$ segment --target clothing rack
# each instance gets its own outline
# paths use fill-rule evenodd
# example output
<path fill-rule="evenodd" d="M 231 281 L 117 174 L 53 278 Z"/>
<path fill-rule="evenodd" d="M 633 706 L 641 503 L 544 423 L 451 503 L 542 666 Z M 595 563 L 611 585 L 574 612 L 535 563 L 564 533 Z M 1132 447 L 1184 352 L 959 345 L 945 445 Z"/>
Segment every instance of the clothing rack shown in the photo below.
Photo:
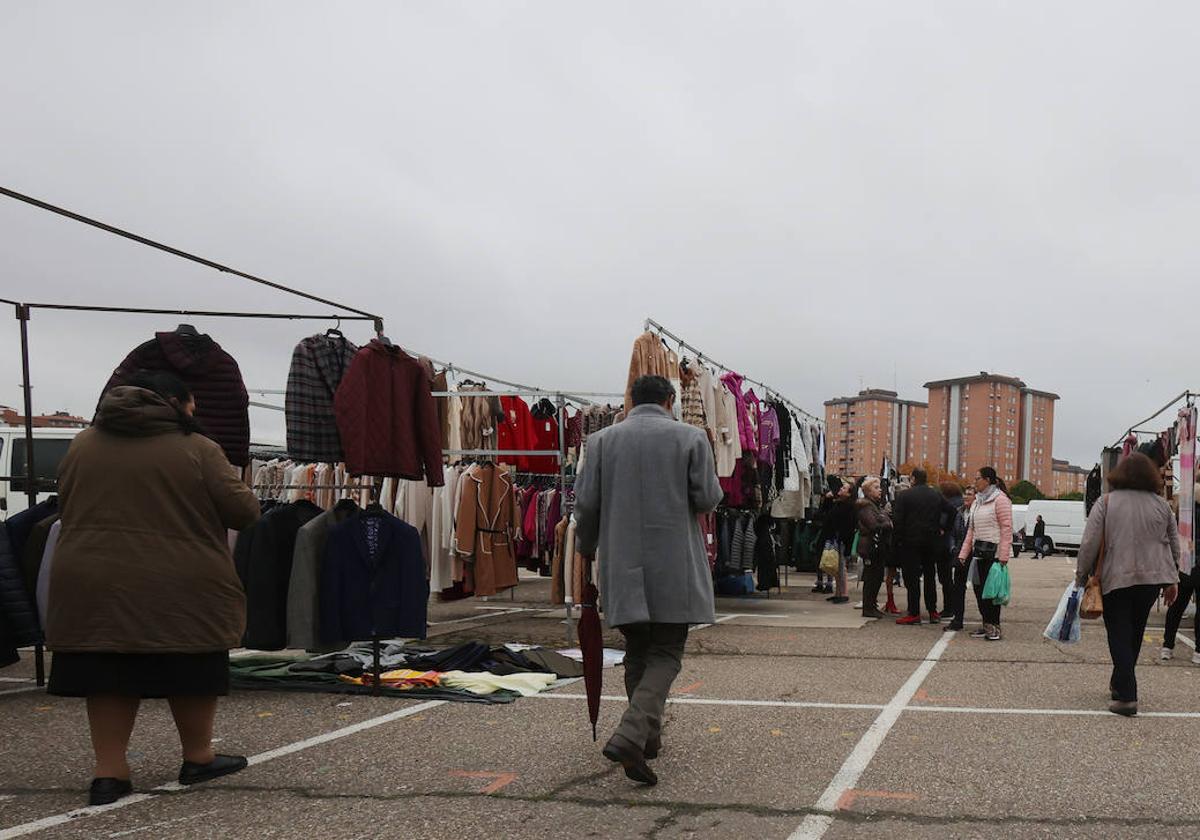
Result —
<path fill-rule="evenodd" d="M 172 315 L 182 317 L 207 317 L 279 320 L 360 320 L 372 322 L 377 335 L 383 336 L 384 322 L 381 316 L 263 278 L 196 255 L 1 186 L 1 195 L 198 264 L 313 302 L 332 307 L 342 312 L 332 315 L 231 311 L 193 310 L 128 306 L 86 305 L 58 303 L 28 303 L 0 297 L 0 303 L 12 305 L 19 325 L 23 400 L 25 420 L 26 467 L 28 504 L 31 509 L 37 505 L 37 489 L 33 426 L 32 385 L 30 363 L 29 323 L 35 310 L 61 311 L 110 314 Z M 43 643 L 35 644 L 35 670 L 37 687 L 45 686 L 45 652 Z"/>
<path fill-rule="evenodd" d="M 722 370 L 728 372 L 738 373 L 744 380 L 760 387 L 766 392 L 769 399 L 773 397 L 795 411 L 824 427 L 824 420 L 799 407 L 796 403 L 785 397 L 777 390 L 762 382 L 745 375 L 734 369 L 720 363 L 696 347 L 672 332 L 655 320 L 647 318 L 644 323 L 644 330 L 656 333 L 661 337 L 666 336 L 672 339 L 681 349 L 686 348 L 696 355 L 699 361 L 705 361 Z"/>
<path fill-rule="evenodd" d="M 1200 392 L 1195 392 L 1187 390 L 1172 399 L 1154 414 L 1130 426 L 1111 446 L 1120 447 L 1129 434 L 1155 434 L 1159 433 L 1138 428 L 1157 418 L 1183 400 L 1189 407 L 1195 404 L 1196 397 L 1200 396 Z"/>

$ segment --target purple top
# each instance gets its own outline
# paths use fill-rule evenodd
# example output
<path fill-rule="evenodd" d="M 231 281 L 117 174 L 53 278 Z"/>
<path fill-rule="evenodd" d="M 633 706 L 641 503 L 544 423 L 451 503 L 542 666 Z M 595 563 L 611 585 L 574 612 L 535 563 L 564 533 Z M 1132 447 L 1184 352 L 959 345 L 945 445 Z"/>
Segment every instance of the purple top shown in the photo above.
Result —
<path fill-rule="evenodd" d="M 736 373 L 730 372 L 722 375 L 721 380 L 724 385 L 734 396 L 737 403 L 737 408 L 739 436 L 743 452 L 757 452 L 758 444 L 749 412 L 749 404 L 746 397 L 742 391 L 743 377 Z"/>
<path fill-rule="evenodd" d="M 776 461 L 777 448 L 781 438 L 777 413 L 773 406 L 769 406 L 760 412 L 758 459 L 760 463 L 773 466 Z"/>

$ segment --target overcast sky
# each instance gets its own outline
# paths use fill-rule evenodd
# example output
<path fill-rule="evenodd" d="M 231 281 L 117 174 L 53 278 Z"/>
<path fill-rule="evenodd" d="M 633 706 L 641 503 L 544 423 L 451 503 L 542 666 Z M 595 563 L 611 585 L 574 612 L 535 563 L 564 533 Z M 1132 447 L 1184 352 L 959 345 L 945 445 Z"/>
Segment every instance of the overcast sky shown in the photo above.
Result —
<path fill-rule="evenodd" d="M 875 385 L 924 400 L 923 382 L 989 370 L 1059 393 L 1055 455 L 1088 466 L 1123 429 L 1189 386 L 1200 386 L 1190 332 L 1197 301 L 1200 150 L 1200 4 L 1096 2 L 634 2 L 107 2 L 6 3 L 0 37 L 0 183 L 245 270 L 384 314 L 393 340 L 435 357 L 539 387 L 621 391 L 632 341 L 650 315 L 710 353 L 821 414 L 823 400 Z M 0 198 L 0 294 L 32 301 L 315 312 L 325 310 Z M 38 312 L 32 325 L 37 410 L 89 413 L 104 379 L 130 348 L 177 319 Z M 283 388 L 294 341 L 327 325 L 193 319 L 237 358 L 250 387 Z M 16 320 L 0 319 L 0 402 L 20 404 Z M 282 418 L 256 411 L 255 439 L 278 437 Z M 365 342 L 365 326 L 345 330 Z"/>

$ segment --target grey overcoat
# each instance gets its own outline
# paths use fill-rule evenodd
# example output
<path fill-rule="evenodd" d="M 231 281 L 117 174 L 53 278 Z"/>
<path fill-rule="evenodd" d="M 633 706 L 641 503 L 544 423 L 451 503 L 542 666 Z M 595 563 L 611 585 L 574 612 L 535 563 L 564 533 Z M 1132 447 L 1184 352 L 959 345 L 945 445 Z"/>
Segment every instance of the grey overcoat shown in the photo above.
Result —
<path fill-rule="evenodd" d="M 724 496 L 716 474 L 711 444 L 703 430 L 679 422 L 657 405 L 636 406 L 622 422 L 588 437 L 587 458 L 576 484 L 577 551 L 586 556 L 598 555 L 600 589 L 606 621 L 610 627 L 642 622 L 699 624 L 714 621 L 713 585 L 697 514 L 712 512 Z"/>

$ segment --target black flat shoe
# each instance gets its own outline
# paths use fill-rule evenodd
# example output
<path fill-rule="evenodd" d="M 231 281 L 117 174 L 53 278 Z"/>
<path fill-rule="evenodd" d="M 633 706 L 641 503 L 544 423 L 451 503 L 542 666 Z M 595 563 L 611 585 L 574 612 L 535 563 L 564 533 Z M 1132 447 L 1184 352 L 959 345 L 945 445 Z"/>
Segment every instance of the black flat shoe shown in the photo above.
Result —
<path fill-rule="evenodd" d="M 627 777 L 632 780 L 650 786 L 656 785 L 658 780 L 656 775 L 646 762 L 645 756 L 643 751 L 614 736 L 606 745 L 602 752 L 605 758 L 615 763 L 621 764 Z"/>
<path fill-rule="evenodd" d="M 188 786 L 205 782 L 236 773 L 248 767 L 248 760 L 242 756 L 216 755 L 213 762 L 206 764 L 199 764 L 185 761 L 181 768 L 178 781 L 181 785 Z"/>
<path fill-rule="evenodd" d="M 130 780 L 122 780 L 114 778 L 94 778 L 91 784 L 89 794 L 89 806 L 101 806 L 111 804 L 132 793 L 133 788 Z"/>

